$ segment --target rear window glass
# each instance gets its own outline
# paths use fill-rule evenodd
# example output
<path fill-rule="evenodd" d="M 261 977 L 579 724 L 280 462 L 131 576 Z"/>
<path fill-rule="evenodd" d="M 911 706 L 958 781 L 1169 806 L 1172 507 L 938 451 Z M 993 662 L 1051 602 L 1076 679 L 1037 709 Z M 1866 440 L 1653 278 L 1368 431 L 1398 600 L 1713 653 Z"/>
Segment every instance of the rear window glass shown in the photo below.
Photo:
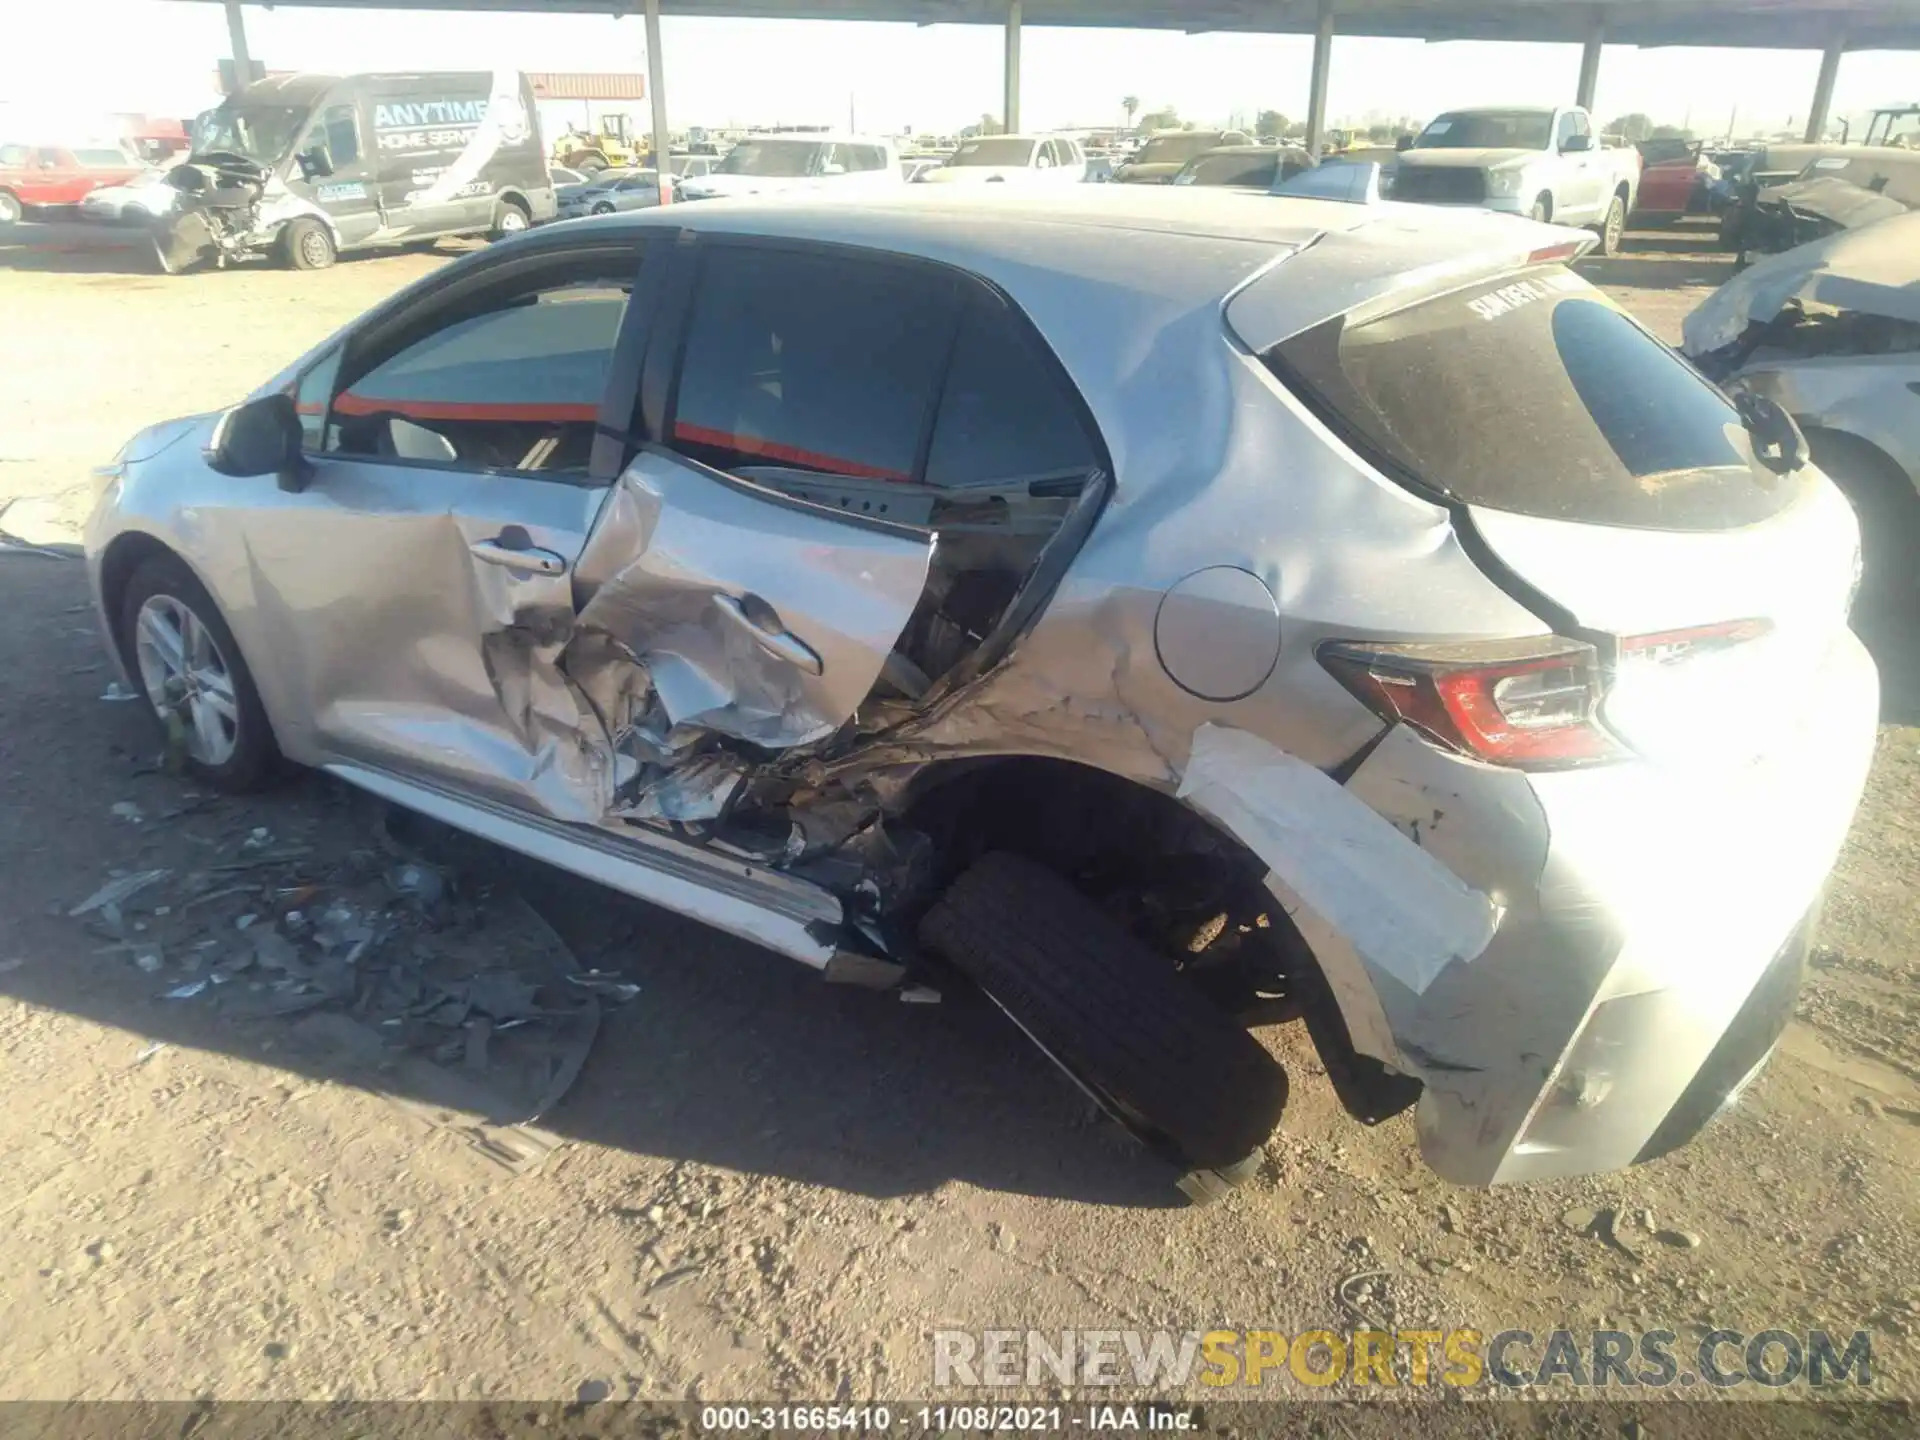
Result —
<path fill-rule="evenodd" d="M 1754 523 L 1786 507 L 1796 487 L 1754 463 L 1743 424 L 1722 394 L 1576 274 L 1555 265 L 1487 281 L 1356 325 L 1341 316 L 1279 345 L 1268 357 L 1274 369 L 1361 445 L 1416 482 L 1461 502 L 1543 517 L 1658 529 L 1711 530 Z"/>

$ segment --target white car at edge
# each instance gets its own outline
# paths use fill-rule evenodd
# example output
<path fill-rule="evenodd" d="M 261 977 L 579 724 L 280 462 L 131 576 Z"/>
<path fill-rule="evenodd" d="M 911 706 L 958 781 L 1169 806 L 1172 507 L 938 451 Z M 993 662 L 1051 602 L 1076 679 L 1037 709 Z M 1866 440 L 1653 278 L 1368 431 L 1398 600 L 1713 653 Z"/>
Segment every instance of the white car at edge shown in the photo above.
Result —
<path fill-rule="evenodd" d="M 896 143 L 883 137 L 821 132 L 799 132 L 749 136 L 741 140 L 704 176 L 688 178 L 677 187 L 676 197 L 685 201 L 799 190 L 855 194 L 877 189 L 890 189 L 905 184 Z"/>

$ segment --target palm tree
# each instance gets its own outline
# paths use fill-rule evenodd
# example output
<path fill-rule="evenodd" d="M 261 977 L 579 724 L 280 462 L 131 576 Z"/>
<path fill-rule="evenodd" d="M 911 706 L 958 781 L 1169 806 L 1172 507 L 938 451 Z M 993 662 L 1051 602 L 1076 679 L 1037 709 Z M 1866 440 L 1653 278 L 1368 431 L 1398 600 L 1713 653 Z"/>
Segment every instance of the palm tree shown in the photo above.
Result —
<path fill-rule="evenodd" d="M 1128 130 L 1132 129 L 1133 117 L 1140 105 L 1138 96 L 1128 95 L 1123 98 L 1121 103 L 1126 117 L 1126 122 Z"/>

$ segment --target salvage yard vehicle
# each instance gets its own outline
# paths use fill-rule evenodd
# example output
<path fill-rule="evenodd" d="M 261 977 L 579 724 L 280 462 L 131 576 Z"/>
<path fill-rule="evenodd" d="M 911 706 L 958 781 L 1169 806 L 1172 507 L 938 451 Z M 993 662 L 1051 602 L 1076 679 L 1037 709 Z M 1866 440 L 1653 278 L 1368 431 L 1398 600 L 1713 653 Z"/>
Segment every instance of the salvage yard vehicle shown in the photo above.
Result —
<path fill-rule="evenodd" d="M 869 193 L 883 194 L 905 183 L 895 143 L 884 137 L 805 132 L 793 134 L 750 135 L 741 140 L 704 176 L 687 178 L 675 188 L 675 199 L 709 199 L 789 191 L 815 191 L 845 199 L 857 199 Z"/>
<path fill-rule="evenodd" d="M 1641 171 L 1638 151 L 1601 148 L 1588 113 L 1580 107 L 1519 107 L 1446 111 L 1429 122 L 1401 155 L 1393 191 L 1395 201 L 1478 206 L 1546 221 L 1594 228 L 1600 239 L 1598 254 L 1609 255 L 1618 250 L 1628 216 L 1635 208 Z"/>
<path fill-rule="evenodd" d="M 1085 179 L 1088 159 L 1078 143 L 1070 137 L 1001 134 L 964 139 L 942 166 L 919 177 L 924 183 L 947 184 L 1013 183 L 1022 184 L 1079 184 Z"/>
<path fill-rule="evenodd" d="M 955 192 L 921 184 L 850 207 L 823 196 L 645 211 L 541 230 L 437 269 L 316 348 L 233 409 L 145 428 L 102 470 L 84 544 L 113 663 L 182 741 L 190 774 L 229 790 L 264 784 L 282 757 L 850 980 L 886 984 L 926 972 L 964 974 L 1202 1199 L 1253 1172 L 1287 1099 L 1286 1074 L 1247 1026 L 1302 1018 L 1345 1108 L 1368 1124 L 1416 1105 L 1420 1149 L 1440 1176 L 1472 1185 L 1610 1170 L 1689 1140 L 1759 1069 L 1792 1012 L 1818 897 L 1857 804 L 1875 737 L 1876 673 L 1845 621 L 1859 550 L 1854 514 L 1764 402 L 1738 407 L 1567 266 L 1592 239 L 1512 217 L 1200 190 L 1097 186 Z"/>
<path fill-rule="evenodd" d="M 1147 138 L 1137 151 L 1114 170 L 1111 177 L 1114 182 L 1132 184 L 1172 184 L 1175 178 L 1190 161 L 1209 150 L 1252 143 L 1251 137 L 1241 130 L 1163 130 Z"/>
<path fill-rule="evenodd" d="M 223 265 L 256 253 L 275 253 L 294 269 L 324 269 L 341 253 L 467 235 L 507 236 L 555 216 L 554 191 L 539 137 L 530 84 L 520 71 L 376 74 L 339 77 L 299 74 L 257 81 L 201 118 L 188 159 L 167 173 L 182 198 L 153 230 L 156 259 L 170 275 L 209 262 Z"/>
<path fill-rule="evenodd" d="M 1920 213 L 1906 212 L 1859 229 L 1845 230 L 1757 262 L 1709 296 L 1684 321 L 1683 348 L 1702 370 L 1731 389 L 1761 394 L 1784 408 L 1804 430 L 1815 463 L 1840 487 L 1861 517 L 1865 570 L 1858 619 L 1886 668 L 1920 672 L 1914 644 L 1915 621 L 1920 618 Z"/>
<path fill-rule="evenodd" d="M 1812 158 L 1798 175 L 1782 183 L 1762 187 L 1750 179 L 1735 205 L 1723 217 L 1720 236 L 1722 247 L 1734 250 L 1743 265 L 1751 254 L 1776 254 L 1844 231 L 1860 229 L 1920 207 L 1920 152 L 1891 148 L 1833 147 L 1829 153 Z"/>
<path fill-rule="evenodd" d="M 1204 152 L 1187 163 L 1173 179 L 1175 186 L 1222 186 L 1266 192 L 1315 165 L 1314 157 L 1305 150 L 1294 146 L 1248 145 L 1225 147 Z"/>
<path fill-rule="evenodd" d="M 107 146 L 69 148 L 0 142 L 0 224 L 18 223 L 33 209 L 79 205 L 97 188 L 122 184 L 138 178 L 146 167 L 119 147 Z"/>

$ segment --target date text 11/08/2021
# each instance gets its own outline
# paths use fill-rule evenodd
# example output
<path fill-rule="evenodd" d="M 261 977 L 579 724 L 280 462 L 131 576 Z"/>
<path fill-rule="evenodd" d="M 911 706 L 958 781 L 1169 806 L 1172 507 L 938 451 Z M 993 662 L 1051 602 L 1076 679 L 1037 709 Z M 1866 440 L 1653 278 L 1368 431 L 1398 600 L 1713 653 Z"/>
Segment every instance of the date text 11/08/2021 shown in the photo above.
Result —
<path fill-rule="evenodd" d="M 1198 1409 L 1160 1404 L 1000 1405 L 982 1403 L 893 1408 L 885 1405 L 720 1405 L 701 1408 L 700 1427 L 706 1432 L 881 1433 L 898 1427 L 904 1434 L 937 1435 L 953 1432 L 1047 1432 L 1080 1431 L 1092 1434 L 1137 1431 L 1169 1433 L 1198 1429 Z"/>

